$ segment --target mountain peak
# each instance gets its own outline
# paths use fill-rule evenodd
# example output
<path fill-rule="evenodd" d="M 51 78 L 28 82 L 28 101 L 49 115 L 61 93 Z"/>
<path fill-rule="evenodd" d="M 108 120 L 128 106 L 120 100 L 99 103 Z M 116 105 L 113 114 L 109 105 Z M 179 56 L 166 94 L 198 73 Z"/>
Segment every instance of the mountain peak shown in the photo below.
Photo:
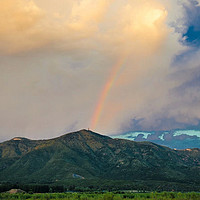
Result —
<path fill-rule="evenodd" d="M 80 134 L 87 135 L 93 135 L 103 137 L 107 137 L 109 136 L 105 136 L 101 134 L 94 132 L 88 129 L 82 129 L 78 131 Z"/>
<path fill-rule="evenodd" d="M 94 137 L 103 138 L 107 138 L 111 139 L 110 137 L 103 135 L 100 134 L 92 131 L 88 129 L 81 129 L 81 130 L 74 132 L 68 133 L 62 136 L 61 137 L 61 138 L 64 137 L 74 136 L 75 137 L 77 136 L 78 139 L 78 135 L 79 136 L 86 138 L 89 138 L 87 139 Z"/>

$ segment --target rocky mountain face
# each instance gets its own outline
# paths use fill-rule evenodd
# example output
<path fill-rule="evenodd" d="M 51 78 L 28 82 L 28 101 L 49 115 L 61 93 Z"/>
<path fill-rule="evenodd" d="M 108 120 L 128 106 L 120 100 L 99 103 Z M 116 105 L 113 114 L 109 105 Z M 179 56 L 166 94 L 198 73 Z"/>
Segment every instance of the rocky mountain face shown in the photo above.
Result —
<path fill-rule="evenodd" d="M 114 139 L 86 130 L 79 131 L 67 134 L 60 137 L 48 140 L 31 140 L 24 138 L 15 138 L 9 141 L 4 142 L 0 144 L 0 182 L 7 182 L 44 183 L 50 183 L 60 181 L 67 181 L 75 178 L 79 178 L 87 180 L 101 179 L 114 180 L 153 180 L 171 182 L 177 182 L 200 183 L 200 149 L 175 150 L 149 142 L 138 142 L 121 139 Z"/>
<path fill-rule="evenodd" d="M 177 149 L 197 148 L 200 148 L 200 131 L 194 130 L 175 130 L 173 131 L 167 131 L 147 132 L 131 132 L 120 135 L 114 136 L 112 137 L 115 138 L 128 139 L 134 141 L 149 141 L 158 144 L 170 147 L 170 148 Z"/>

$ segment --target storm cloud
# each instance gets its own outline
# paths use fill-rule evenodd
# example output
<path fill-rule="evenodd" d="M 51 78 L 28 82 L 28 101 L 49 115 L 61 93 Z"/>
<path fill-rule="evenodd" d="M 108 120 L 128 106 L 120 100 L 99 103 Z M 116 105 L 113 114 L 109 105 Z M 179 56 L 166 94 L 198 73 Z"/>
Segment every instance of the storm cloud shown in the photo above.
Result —
<path fill-rule="evenodd" d="M 90 128 L 92 119 L 103 89 L 108 80 L 113 68 L 119 60 L 123 60 L 119 70 L 115 75 L 113 84 L 106 96 L 94 131 L 100 132 L 104 134 L 115 134 L 137 129 L 150 130 L 159 130 L 185 127 L 198 125 L 200 117 L 199 102 L 200 92 L 198 88 L 199 82 L 199 47 L 188 44 L 190 34 L 187 34 L 194 21 L 199 16 L 195 16 L 189 20 L 189 11 L 200 9 L 197 1 L 123 0 L 63 0 L 57 1 L 53 0 L 47 1 L 31 0 L 1 0 L 0 5 L 0 93 L 0 141 L 16 136 L 23 136 L 31 138 L 48 138 L 60 135 L 66 132 L 84 128 Z"/>

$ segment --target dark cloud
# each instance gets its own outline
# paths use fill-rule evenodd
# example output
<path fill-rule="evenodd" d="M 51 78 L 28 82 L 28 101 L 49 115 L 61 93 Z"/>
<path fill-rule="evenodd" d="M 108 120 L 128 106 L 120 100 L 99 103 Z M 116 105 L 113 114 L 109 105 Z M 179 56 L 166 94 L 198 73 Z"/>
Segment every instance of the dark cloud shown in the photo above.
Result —
<path fill-rule="evenodd" d="M 189 92 L 194 92 L 200 96 L 200 66 L 196 67 L 198 68 L 185 70 L 179 73 L 182 73 L 183 83 L 179 86 L 173 89 L 173 90 L 172 94 L 176 94 L 175 93 L 183 96 L 184 95 Z M 195 99 L 198 101 L 199 101 L 199 99 Z M 179 76 L 181 76 L 180 74 Z M 185 82 L 184 80 L 185 78 Z"/>
<path fill-rule="evenodd" d="M 185 28 L 185 32 L 182 36 L 184 39 L 183 43 L 186 45 L 193 46 L 200 46 L 200 7 L 197 1 L 193 0 L 189 0 L 187 3 L 183 4 L 183 6 L 185 10 L 185 14 L 184 18 L 185 22 L 184 21 Z"/>
<path fill-rule="evenodd" d="M 169 114 L 167 113 L 164 114 L 158 114 L 154 116 L 153 116 L 151 120 L 147 119 L 133 119 L 127 126 L 127 124 L 122 126 L 121 131 L 122 132 L 130 132 L 134 130 L 135 131 L 146 131 L 151 132 L 158 131 L 168 131 L 182 129 L 199 129 L 200 127 L 200 119 L 199 122 L 195 125 L 191 125 L 191 123 L 186 123 L 177 121 L 176 117 L 167 118 L 165 115 Z"/>

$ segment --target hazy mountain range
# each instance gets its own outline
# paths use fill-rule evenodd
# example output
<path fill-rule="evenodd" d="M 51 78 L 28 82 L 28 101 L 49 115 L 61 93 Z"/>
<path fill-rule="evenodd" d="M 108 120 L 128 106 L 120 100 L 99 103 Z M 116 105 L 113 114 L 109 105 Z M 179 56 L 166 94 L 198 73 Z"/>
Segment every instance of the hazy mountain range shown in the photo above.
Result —
<path fill-rule="evenodd" d="M 115 180 L 134 181 L 138 180 L 145 181 L 150 181 L 152 185 L 154 181 L 158 181 L 182 183 L 199 185 L 200 181 L 200 149 L 175 150 L 149 142 L 138 142 L 121 139 L 115 139 L 85 130 L 69 133 L 57 138 L 46 140 L 31 140 L 24 138 L 17 137 L 0 144 L 0 178 L 1 182 L 45 183 L 66 182 L 73 179 L 94 180 Z"/>
<path fill-rule="evenodd" d="M 132 132 L 126 133 L 122 135 L 113 136 L 113 138 L 130 139 L 128 140 L 139 141 L 148 141 L 153 142 L 158 144 L 167 146 L 171 148 L 179 149 L 194 148 L 200 148 L 200 131 L 196 130 L 175 130 L 171 131 L 166 131 L 148 132 L 144 132 L 140 131 L 136 132 Z"/>

